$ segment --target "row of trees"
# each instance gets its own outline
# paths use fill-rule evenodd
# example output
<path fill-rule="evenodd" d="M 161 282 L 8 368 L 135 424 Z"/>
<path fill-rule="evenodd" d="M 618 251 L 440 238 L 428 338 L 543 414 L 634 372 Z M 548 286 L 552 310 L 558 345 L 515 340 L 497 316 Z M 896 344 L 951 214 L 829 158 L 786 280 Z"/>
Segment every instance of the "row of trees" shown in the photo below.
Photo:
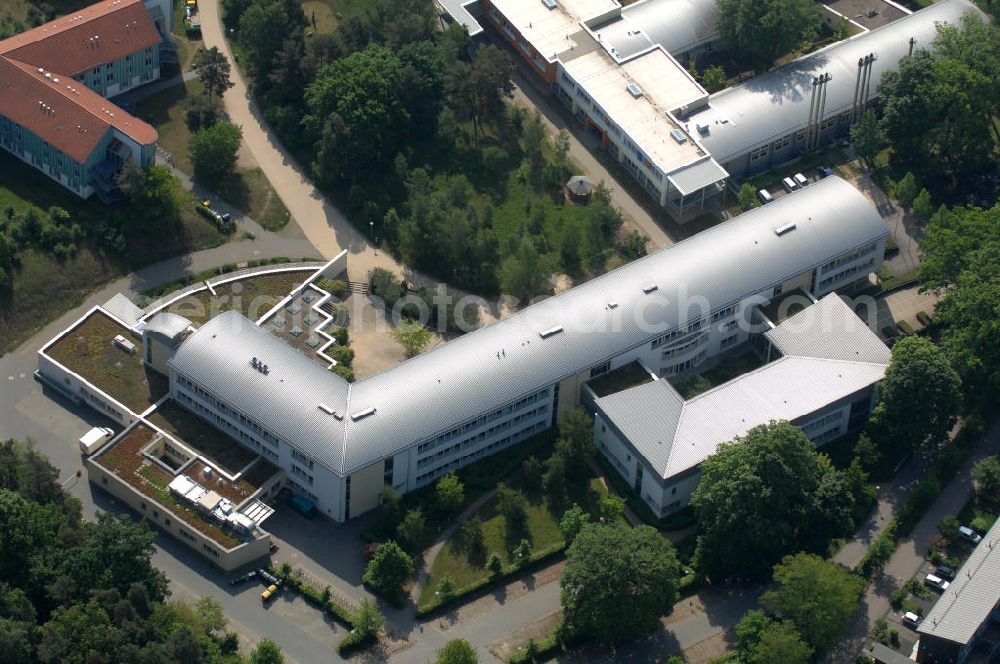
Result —
<path fill-rule="evenodd" d="M 602 270 L 622 221 L 602 189 L 586 214 L 562 215 L 562 185 L 570 173 L 567 158 L 569 135 L 547 140 L 540 118 L 508 106 L 513 68 L 509 54 L 493 46 L 482 47 L 470 58 L 465 34 L 459 27 L 436 31 L 433 4 L 411 0 L 381 0 L 342 21 L 335 33 L 302 38 L 307 23 L 298 3 L 289 1 L 227 0 L 224 4 L 227 24 L 234 28 L 246 55 L 253 91 L 282 140 L 308 164 L 320 185 L 339 196 L 363 231 L 372 231 L 376 241 L 399 255 L 406 264 L 468 290 L 488 295 L 504 292 L 523 300 L 550 291 L 549 275 L 562 269 L 576 275 L 593 269 Z M 523 188 L 526 197 L 523 223 L 499 233 L 493 224 L 494 206 L 505 201 L 509 187 Z"/>
<path fill-rule="evenodd" d="M 227 622 L 220 603 L 212 597 L 203 597 L 193 606 L 178 602 L 166 602 L 168 595 L 166 576 L 150 564 L 155 534 L 144 524 L 133 523 L 130 518 L 101 513 L 95 523 L 82 521 L 79 502 L 62 491 L 57 481 L 57 470 L 29 443 L 10 440 L 0 443 L 0 561 L 0 652 L 9 663 L 49 662 L 67 664 L 106 661 L 165 663 L 178 661 L 235 664 L 245 661 L 239 656 L 237 634 L 226 631 Z M 280 648 L 265 639 L 250 656 L 252 664 L 281 664 Z"/>
<path fill-rule="evenodd" d="M 976 15 L 967 14 L 958 25 L 944 23 L 938 26 L 938 35 L 929 48 L 921 48 L 902 60 L 898 68 L 885 74 L 879 88 L 882 117 L 866 114 L 852 132 L 852 138 L 859 155 L 870 163 L 886 143 L 892 147 L 891 159 L 899 172 L 910 172 L 914 183 L 900 183 L 904 188 L 899 197 L 910 200 L 924 222 L 930 215 L 930 199 L 943 202 L 994 200 L 997 187 L 996 149 L 1000 141 L 1000 131 L 994 121 L 1000 112 L 1000 30 Z M 923 183 L 925 194 L 915 183 Z"/>

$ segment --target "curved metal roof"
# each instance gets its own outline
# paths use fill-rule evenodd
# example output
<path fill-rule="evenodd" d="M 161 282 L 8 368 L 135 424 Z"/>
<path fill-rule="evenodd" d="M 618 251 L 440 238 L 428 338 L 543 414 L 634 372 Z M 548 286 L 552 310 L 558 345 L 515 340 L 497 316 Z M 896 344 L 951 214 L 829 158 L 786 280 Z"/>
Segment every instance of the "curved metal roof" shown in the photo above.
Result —
<path fill-rule="evenodd" d="M 174 339 L 178 335 L 187 330 L 191 325 L 191 321 L 177 314 L 170 312 L 161 312 L 152 317 L 143 327 L 143 333 L 158 334 L 170 339 Z"/>
<path fill-rule="evenodd" d="M 623 47 L 628 48 L 630 26 L 632 30 L 640 29 L 652 45 L 660 45 L 673 55 L 683 56 L 685 51 L 718 39 L 718 31 L 716 27 L 717 13 L 717 4 L 715 0 L 642 0 L 623 9 L 622 14 L 625 31 L 616 29 L 612 39 L 621 37 L 624 41 Z M 602 28 L 603 34 L 606 28 Z"/>
<path fill-rule="evenodd" d="M 690 124 L 705 124 L 710 132 L 699 137 L 702 144 L 722 165 L 748 152 L 806 126 L 812 93 L 812 78 L 828 72 L 834 77 L 827 85 L 824 118 L 834 117 L 852 107 L 858 71 L 858 60 L 873 52 L 879 57 L 873 65 L 870 91 L 873 96 L 884 73 L 896 69 L 900 60 L 909 53 L 911 37 L 915 39 L 916 48 L 928 48 L 936 35 L 936 24 L 942 22 L 957 23 L 964 14 L 979 11 L 967 0 L 943 0 L 906 17 L 823 49 L 786 65 L 776 70 L 710 96 L 709 106 L 687 118 Z"/>
<path fill-rule="evenodd" d="M 275 337 L 233 312 L 222 314 L 204 325 L 181 345 L 170 365 L 249 413 L 256 413 L 262 424 L 342 476 L 351 473 L 638 346 L 694 317 L 725 307 L 819 265 L 832 257 L 887 235 L 879 215 L 864 196 L 844 180 L 831 177 L 546 300 L 494 324 L 461 337 L 350 386 Z M 249 365 L 253 355 L 272 366 L 271 375 L 263 377 Z M 339 421 L 318 408 L 321 402 L 348 415 Z M 779 236 L 774 229 L 795 221 L 795 229 Z M 349 416 L 375 408 L 374 414 L 355 420 Z M 695 313 L 683 306 L 690 301 L 699 305 Z M 562 329 L 543 338 L 542 332 Z"/>

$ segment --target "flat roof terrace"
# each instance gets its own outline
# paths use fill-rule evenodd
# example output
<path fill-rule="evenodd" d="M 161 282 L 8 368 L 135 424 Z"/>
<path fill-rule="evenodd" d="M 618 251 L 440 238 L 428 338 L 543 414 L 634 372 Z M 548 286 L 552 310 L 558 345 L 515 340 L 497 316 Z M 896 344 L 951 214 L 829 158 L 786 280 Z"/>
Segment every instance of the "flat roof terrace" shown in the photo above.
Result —
<path fill-rule="evenodd" d="M 95 310 L 45 350 L 45 354 L 136 413 L 141 413 L 153 405 L 168 392 L 167 379 L 159 374 L 146 368 L 142 362 L 143 352 L 142 340 L 125 327 L 101 311 Z M 128 353 L 113 342 L 119 334 L 135 346 L 135 353 Z"/>
<path fill-rule="evenodd" d="M 245 447 L 197 415 L 188 411 L 171 399 L 158 406 L 146 419 L 151 423 L 175 437 L 198 453 L 210 460 L 231 476 L 241 472 L 259 456 Z"/>
<path fill-rule="evenodd" d="M 252 320 L 256 321 L 314 273 L 315 269 L 297 269 L 241 278 L 212 286 L 216 293 L 214 296 L 207 288 L 181 298 L 161 310 L 177 314 L 186 318 L 196 325 L 202 324 L 224 311 L 235 309 Z"/>
<path fill-rule="evenodd" d="M 603 110 L 664 173 L 670 173 L 701 158 L 707 156 L 666 113 L 671 110 L 705 96 L 704 91 L 668 56 L 658 48 L 619 67 L 603 51 L 593 51 L 565 62 L 563 66 L 572 77 Z M 633 82 L 641 88 L 641 95 L 637 98 L 626 87 Z M 682 137 L 682 142 L 675 138 L 675 131 Z"/>
<path fill-rule="evenodd" d="M 140 422 L 112 445 L 90 459 L 107 470 L 140 493 L 157 502 L 177 518 L 228 550 L 240 544 L 243 540 L 234 533 L 223 527 L 215 520 L 178 501 L 169 489 L 170 482 L 174 479 L 173 475 L 144 454 L 144 450 L 161 435 L 150 427 Z"/>
<path fill-rule="evenodd" d="M 595 40 L 581 28 L 580 22 L 596 15 L 619 9 L 621 5 L 615 0 L 557 0 L 554 8 L 550 9 L 540 0 L 492 0 L 492 3 L 534 48 L 546 58 L 552 60 L 559 54 L 574 48 L 587 48 Z"/>

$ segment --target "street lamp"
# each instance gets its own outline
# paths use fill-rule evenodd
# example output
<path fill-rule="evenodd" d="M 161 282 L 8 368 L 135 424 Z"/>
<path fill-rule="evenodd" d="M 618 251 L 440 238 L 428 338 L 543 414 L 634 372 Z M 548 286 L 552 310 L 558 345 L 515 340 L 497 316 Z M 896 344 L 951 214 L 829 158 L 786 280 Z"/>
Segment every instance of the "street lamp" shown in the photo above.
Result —
<path fill-rule="evenodd" d="M 372 241 L 373 242 L 375 255 L 377 255 L 377 242 L 374 233 L 374 222 L 372 219 L 369 223 L 370 225 L 370 229 Z"/>

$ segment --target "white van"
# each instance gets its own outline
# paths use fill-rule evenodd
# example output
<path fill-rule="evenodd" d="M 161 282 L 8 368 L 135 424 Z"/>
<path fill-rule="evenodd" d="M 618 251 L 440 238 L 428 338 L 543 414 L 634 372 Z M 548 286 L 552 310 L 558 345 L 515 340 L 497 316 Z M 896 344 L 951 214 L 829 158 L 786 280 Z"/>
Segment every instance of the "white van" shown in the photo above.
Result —
<path fill-rule="evenodd" d="M 782 183 L 787 192 L 791 193 L 798 188 L 798 184 L 790 177 L 786 177 L 782 179 Z"/>
<path fill-rule="evenodd" d="M 809 180 L 801 173 L 796 173 L 793 177 L 795 182 L 801 187 L 805 187 L 809 184 Z"/>
<path fill-rule="evenodd" d="M 757 193 L 759 200 L 764 204 L 771 203 L 774 199 L 767 189 L 760 189 Z"/>
<path fill-rule="evenodd" d="M 930 587 L 943 593 L 950 586 L 949 582 L 933 574 L 927 574 L 923 582 Z"/>
<path fill-rule="evenodd" d="M 89 456 L 95 452 L 113 437 L 114 433 L 110 428 L 102 427 L 94 427 L 78 440 L 81 452 L 85 455 Z"/>

